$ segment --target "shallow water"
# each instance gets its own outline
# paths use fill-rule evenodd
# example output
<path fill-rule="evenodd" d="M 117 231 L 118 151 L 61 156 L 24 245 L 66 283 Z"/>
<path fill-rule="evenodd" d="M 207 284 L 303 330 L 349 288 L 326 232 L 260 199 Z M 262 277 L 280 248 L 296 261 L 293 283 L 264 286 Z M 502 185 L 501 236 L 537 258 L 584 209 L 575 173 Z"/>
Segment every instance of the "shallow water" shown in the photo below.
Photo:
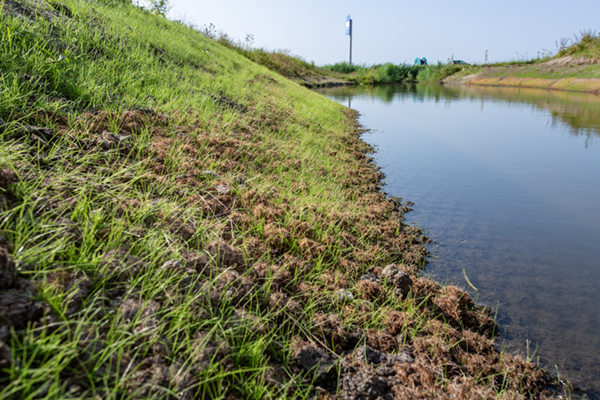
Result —
<path fill-rule="evenodd" d="M 600 97 L 596 95 L 526 89 L 430 85 L 391 86 L 323 89 L 321 93 L 361 112 L 360 122 L 369 130 L 362 138 L 376 148 L 375 160 L 386 175 L 386 192 L 414 202 L 414 211 L 407 215 L 408 222 L 422 227 L 435 242 L 431 247 L 433 255 L 427 271 L 440 281 L 451 282 L 468 289 L 463 270 L 477 291 L 479 302 L 497 308 L 502 337 L 509 349 L 538 358 L 542 365 L 574 380 L 589 390 L 592 398 L 600 398 L 600 226 Z"/>

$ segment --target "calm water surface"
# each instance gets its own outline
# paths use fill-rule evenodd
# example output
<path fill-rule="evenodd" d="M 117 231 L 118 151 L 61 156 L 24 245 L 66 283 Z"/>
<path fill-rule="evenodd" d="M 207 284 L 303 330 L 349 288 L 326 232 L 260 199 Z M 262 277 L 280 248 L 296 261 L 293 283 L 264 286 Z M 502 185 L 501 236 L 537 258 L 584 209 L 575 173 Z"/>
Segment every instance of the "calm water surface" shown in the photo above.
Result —
<path fill-rule="evenodd" d="M 416 203 L 407 219 L 425 230 L 435 243 L 431 248 L 433 255 L 428 271 L 442 281 L 468 288 L 462 269 L 478 290 L 479 302 L 498 308 L 498 318 L 506 344 L 516 352 L 535 354 L 544 366 L 560 372 L 589 389 L 593 399 L 600 397 L 600 97 L 594 95 L 526 89 L 428 85 L 395 86 L 325 89 L 322 93 L 361 112 L 361 124 L 372 131 L 362 137 L 378 150 L 374 157 L 386 174 L 386 192 Z"/>

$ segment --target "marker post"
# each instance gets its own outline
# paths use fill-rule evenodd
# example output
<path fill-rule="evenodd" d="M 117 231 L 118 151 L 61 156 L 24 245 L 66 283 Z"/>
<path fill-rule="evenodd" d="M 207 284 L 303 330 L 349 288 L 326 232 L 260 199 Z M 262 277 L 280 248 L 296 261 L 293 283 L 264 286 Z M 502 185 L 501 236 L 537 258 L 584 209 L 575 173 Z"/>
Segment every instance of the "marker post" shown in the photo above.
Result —
<path fill-rule="evenodd" d="M 349 35 L 349 63 L 351 66 L 352 62 L 352 22 L 353 22 L 350 15 L 349 14 L 346 18 L 346 35 Z"/>

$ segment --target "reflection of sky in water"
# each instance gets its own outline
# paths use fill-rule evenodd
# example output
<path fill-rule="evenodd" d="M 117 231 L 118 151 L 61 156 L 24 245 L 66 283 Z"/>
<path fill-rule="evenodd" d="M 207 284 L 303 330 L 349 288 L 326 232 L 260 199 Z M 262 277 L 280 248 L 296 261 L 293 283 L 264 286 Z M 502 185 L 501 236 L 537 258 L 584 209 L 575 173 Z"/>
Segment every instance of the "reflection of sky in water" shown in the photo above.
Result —
<path fill-rule="evenodd" d="M 373 131 L 362 138 L 377 148 L 375 159 L 386 174 L 386 191 L 415 202 L 415 210 L 406 217 L 424 229 L 437 243 L 437 251 L 428 270 L 443 281 L 451 280 L 466 288 L 462 268 L 479 290 L 480 302 L 499 306 L 499 320 L 513 349 L 524 350 L 525 338 L 538 346 L 538 353 L 555 363 L 564 365 L 565 373 L 600 389 L 600 335 L 598 328 L 600 312 L 600 233 L 600 146 L 594 146 L 594 138 L 599 135 L 600 102 L 597 96 L 494 88 L 444 87 L 437 84 L 398 90 L 392 86 L 381 89 L 358 88 L 350 103 L 361 113 L 360 123 Z M 332 92 L 338 101 L 347 105 L 349 97 L 341 88 Z"/>

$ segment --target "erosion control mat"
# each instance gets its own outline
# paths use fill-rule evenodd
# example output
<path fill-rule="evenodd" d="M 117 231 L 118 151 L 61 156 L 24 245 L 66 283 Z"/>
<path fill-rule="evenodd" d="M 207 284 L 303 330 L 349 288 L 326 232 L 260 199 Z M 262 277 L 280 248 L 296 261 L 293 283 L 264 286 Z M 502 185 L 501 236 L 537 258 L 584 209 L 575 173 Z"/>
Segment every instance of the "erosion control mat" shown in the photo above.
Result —
<path fill-rule="evenodd" d="M 8 12 L 2 14 L 0 125 L 0 397 L 10 399 L 116 399 L 303 398 L 388 399 L 399 398 L 548 399 L 569 388 L 522 358 L 499 352 L 493 341 L 497 329 L 490 310 L 476 305 L 467 293 L 453 286 L 444 287 L 420 274 L 428 256 L 421 231 L 402 222 L 409 205 L 380 191 L 383 177 L 368 155 L 373 150 L 361 140 L 355 113 L 251 63 L 184 26 L 121 3 L 86 1 L 41 3 L 10 1 Z"/>

